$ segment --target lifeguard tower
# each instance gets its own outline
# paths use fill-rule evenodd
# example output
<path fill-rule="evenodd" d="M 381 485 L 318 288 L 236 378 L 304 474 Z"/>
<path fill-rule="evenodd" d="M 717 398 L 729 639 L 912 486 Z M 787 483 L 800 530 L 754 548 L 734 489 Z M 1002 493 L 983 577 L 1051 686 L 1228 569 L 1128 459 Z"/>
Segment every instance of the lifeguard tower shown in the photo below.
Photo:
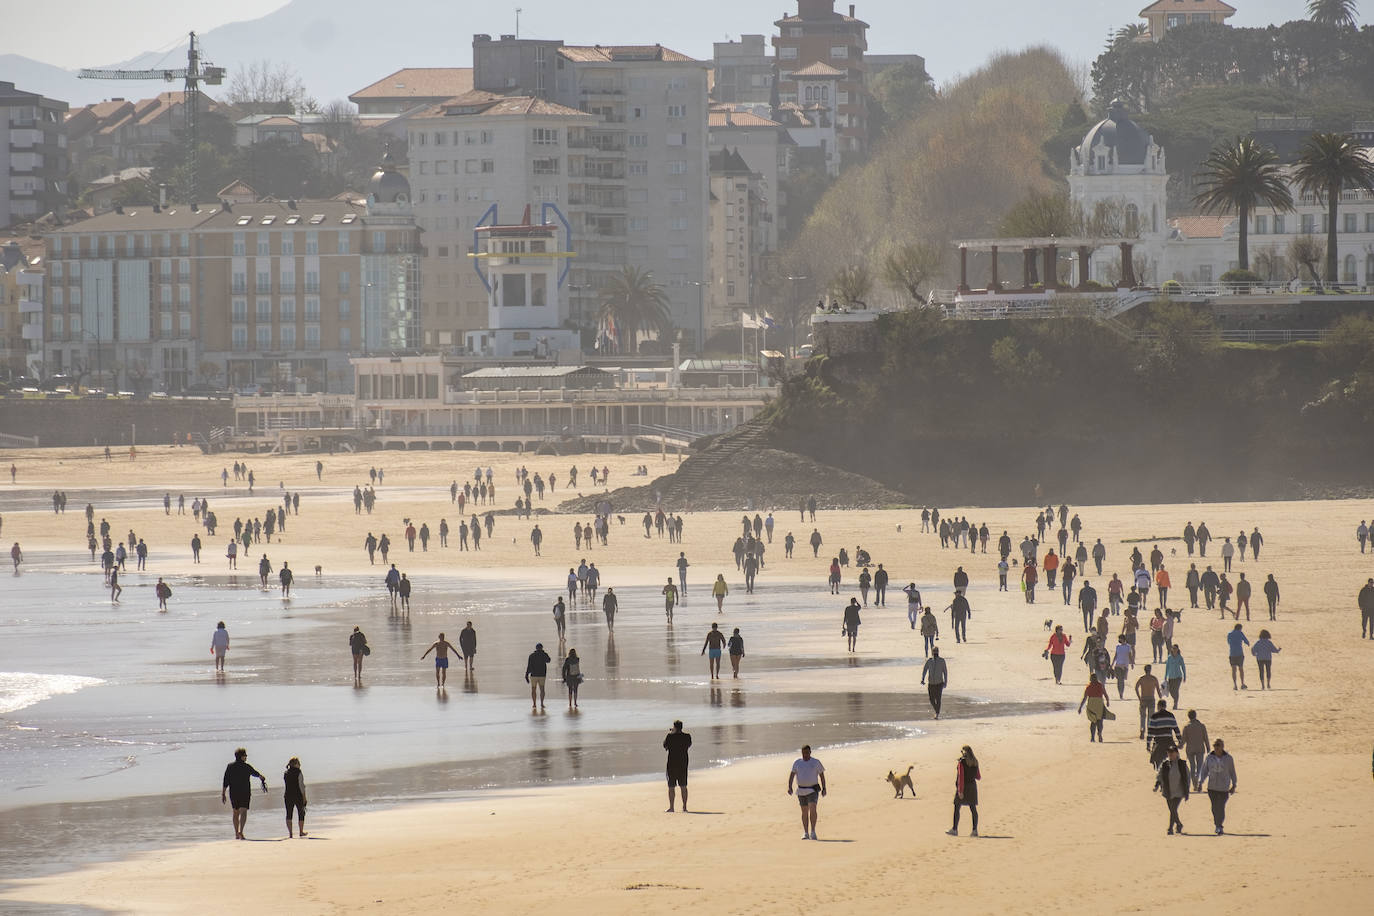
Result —
<path fill-rule="evenodd" d="M 570 225 L 556 206 L 546 202 L 541 209 L 541 222 L 531 223 L 531 208 L 527 205 L 520 225 L 498 225 L 496 205 L 489 208 L 475 228 L 471 256 L 488 295 L 488 327 L 464 332 L 468 352 L 489 357 L 533 357 L 559 361 L 559 355 L 571 351 L 573 360 L 580 358 L 580 332 L 567 326 L 569 311 L 565 294 L 569 260 L 572 256 Z"/>

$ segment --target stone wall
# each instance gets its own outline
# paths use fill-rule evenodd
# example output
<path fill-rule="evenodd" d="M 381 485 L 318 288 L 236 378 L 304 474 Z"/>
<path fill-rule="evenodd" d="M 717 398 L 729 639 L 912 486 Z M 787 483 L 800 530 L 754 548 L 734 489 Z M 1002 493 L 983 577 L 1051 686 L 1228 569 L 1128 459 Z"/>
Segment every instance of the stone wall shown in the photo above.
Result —
<path fill-rule="evenodd" d="M 812 339 L 815 355 L 837 356 L 846 354 L 875 352 L 878 347 L 877 320 L 879 313 L 875 311 L 855 311 L 836 313 L 816 313 L 812 318 Z"/>
<path fill-rule="evenodd" d="M 233 425 L 232 401 L 170 399 L 148 400 L 82 398 L 52 400 L 0 397 L 0 432 L 16 435 L 39 437 L 39 446 L 128 446 L 135 434 L 138 444 L 169 444 L 175 432 L 183 442 L 187 432 L 205 434 L 213 427 Z"/>

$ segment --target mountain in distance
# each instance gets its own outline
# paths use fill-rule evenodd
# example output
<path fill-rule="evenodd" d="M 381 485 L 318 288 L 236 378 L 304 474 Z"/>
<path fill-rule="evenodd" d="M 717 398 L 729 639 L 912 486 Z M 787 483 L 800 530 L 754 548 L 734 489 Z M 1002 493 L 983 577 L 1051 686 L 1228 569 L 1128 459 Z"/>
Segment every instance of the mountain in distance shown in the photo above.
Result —
<path fill-rule="evenodd" d="M 99 85 L 109 86 L 114 84 L 87 85 L 87 81 L 78 79 L 75 72 L 18 54 L 0 54 L 0 80 L 13 83 L 19 90 L 37 93 L 45 97 L 70 103 L 73 98 L 89 98 L 93 101 L 101 98 Z M 113 95 L 123 95 L 117 90 Z"/>

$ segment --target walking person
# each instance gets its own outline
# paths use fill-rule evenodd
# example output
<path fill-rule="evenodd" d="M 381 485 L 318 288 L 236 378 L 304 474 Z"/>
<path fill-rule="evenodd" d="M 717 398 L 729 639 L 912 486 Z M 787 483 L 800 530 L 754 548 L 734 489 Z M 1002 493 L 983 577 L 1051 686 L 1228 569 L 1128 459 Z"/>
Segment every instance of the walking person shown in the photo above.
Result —
<path fill-rule="evenodd" d="M 300 758 L 292 756 L 288 762 L 283 776 L 285 813 L 289 837 L 294 837 L 292 830 L 292 814 L 294 810 L 297 815 L 297 822 L 299 829 L 299 836 L 303 838 L 308 835 L 304 828 L 305 812 L 307 802 Z"/>
<path fill-rule="evenodd" d="M 971 608 L 965 594 L 956 591 L 949 609 L 951 616 L 951 624 L 957 643 L 967 642 L 966 624 L 971 615 Z"/>
<path fill-rule="evenodd" d="M 1187 722 L 1182 730 L 1183 743 L 1188 762 L 1189 770 L 1193 777 L 1193 791 L 1201 791 L 1200 774 L 1203 760 L 1208 751 L 1209 743 L 1206 726 L 1198 719 L 1196 710 L 1189 710 L 1187 714 Z"/>
<path fill-rule="evenodd" d="M 667 583 L 661 591 L 665 600 L 665 611 L 668 623 L 671 625 L 673 617 L 673 609 L 677 602 L 678 598 L 678 590 L 671 578 L 667 578 Z"/>
<path fill-rule="evenodd" d="M 1249 645 L 1250 641 L 1243 633 L 1241 624 L 1236 623 L 1232 631 L 1228 632 L 1226 637 L 1228 645 L 1233 690 L 1237 689 L 1236 684 L 1238 674 L 1240 679 L 1239 689 L 1248 690 L 1244 680 L 1244 646 Z"/>
<path fill-rule="evenodd" d="M 1186 682 L 1186 665 L 1179 646 L 1175 644 L 1170 646 L 1169 653 L 1165 663 L 1165 681 L 1168 692 L 1173 702 L 1172 708 L 1177 710 L 1180 694 L 1181 684 Z"/>
<path fill-rule="evenodd" d="M 1167 754 L 1167 758 L 1161 765 L 1157 773 L 1154 789 L 1161 792 L 1167 804 L 1169 815 L 1167 835 L 1183 834 L 1184 827 L 1178 816 L 1178 806 L 1189 798 L 1191 786 L 1190 776 L 1187 765 L 1180 759 L 1178 746 L 1170 745 Z"/>
<path fill-rule="evenodd" d="M 953 825 L 947 833 L 952 836 L 957 836 L 960 817 L 961 806 L 969 806 L 972 825 L 970 836 L 978 837 L 978 782 L 981 778 L 981 774 L 979 764 L 970 746 L 965 745 L 956 764 L 956 790 L 953 803 Z"/>
<path fill-rule="evenodd" d="M 1105 686 L 1100 682 L 1096 673 L 1091 673 L 1078 709 L 1079 714 L 1083 713 L 1085 704 L 1087 708 L 1087 716 L 1090 727 L 1090 743 L 1103 740 L 1103 722 L 1107 719 L 1114 719 L 1115 715 L 1109 709 L 1110 703 Z"/>
<path fill-rule="evenodd" d="M 720 662 L 726 642 L 726 637 L 719 629 L 718 624 L 713 622 L 707 634 L 700 654 L 705 655 L 709 652 L 708 667 L 710 678 L 714 680 L 719 678 Z"/>
<path fill-rule="evenodd" d="M 370 648 L 367 644 L 366 636 L 362 632 L 359 626 L 355 626 L 349 638 L 349 643 L 353 661 L 353 671 L 355 684 L 360 683 L 364 657 L 370 654 Z"/>
<path fill-rule="evenodd" d="M 856 651 L 856 642 L 858 630 L 861 624 L 860 613 L 861 609 L 857 599 L 851 597 L 850 603 L 845 607 L 843 618 L 843 632 L 847 637 L 848 651 L 852 652 Z"/>
<path fill-rule="evenodd" d="M 552 613 L 556 626 L 558 639 L 560 643 L 564 641 L 566 636 L 566 605 L 562 596 L 559 596 L 552 608 Z"/>
<path fill-rule="evenodd" d="M 723 574 L 718 574 L 712 588 L 712 594 L 717 603 L 718 609 L 718 614 L 723 612 L 723 600 L 728 594 L 728 586 L 724 578 Z"/>
<path fill-rule="evenodd" d="M 448 652 L 452 651 L 460 661 L 463 657 L 459 649 L 447 641 L 444 632 L 439 632 L 437 640 L 421 655 L 421 660 L 425 659 L 431 651 L 435 653 L 435 667 L 436 689 L 443 689 L 446 685 L 446 677 L 449 664 Z"/>
<path fill-rule="evenodd" d="M 1235 793 L 1238 785 L 1236 770 L 1233 756 L 1226 752 L 1223 740 L 1219 738 L 1212 743 L 1213 750 L 1204 760 L 1198 778 L 1200 783 L 1205 783 L 1211 804 L 1216 835 L 1223 835 L 1226 807 L 1229 797 Z"/>
<path fill-rule="evenodd" d="M 824 767 L 818 759 L 812 756 L 810 745 L 804 745 L 801 749 L 801 757 L 793 763 L 789 776 L 787 790 L 789 796 L 794 795 L 794 780 L 796 784 L 795 793 L 801 808 L 801 814 L 804 831 L 802 839 L 817 839 L 816 832 L 817 812 L 819 798 L 826 795 L 827 791 Z"/>
<path fill-rule="evenodd" d="M 921 683 L 928 686 L 929 701 L 935 714 L 935 720 L 939 719 L 941 710 L 942 694 L 948 680 L 946 660 L 940 657 L 938 647 L 932 649 L 932 655 L 926 661 L 922 671 Z"/>
<path fill-rule="evenodd" d="M 740 629 L 736 627 L 728 641 L 728 650 L 732 666 L 733 678 L 739 678 L 739 669 L 740 663 L 745 654 L 744 645 L 744 641 L 740 633 Z"/>
<path fill-rule="evenodd" d="M 528 656 L 525 677 L 526 682 L 530 684 L 531 692 L 532 711 L 544 708 L 547 667 L 552 659 L 544 650 L 542 643 L 537 643 L 533 652 Z"/>
<path fill-rule="evenodd" d="M 1275 621 L 1280 594 L 1278 585 L 1272 573 L 1268 575 L 1266 582 L 1263 584 L 1263 592 L 1266 598 L 1270 620 Z"/>
<path fill-rule="evenodd" d="M 615 594 L 613 588 L 608 588 L 606 593 L 603 597 L 603 612 L 609 633 L 613 633 L 615 616 L 618 608 L 618 598 Z"/>
<path fill-rule="evenodd" d="M 1251 648 L 1251 653 L 1256 661 L 1261 689 L 1272 689 L 1272 656 L 1282 650 L 1272 642 L 1270 632 L 1266 629 L 1262 629 L 1257 640 Z"/>
<path fill-rule="evenodd" d="M 672 724 L 672 729 L 663 740 L 663 747 L 667 753 L 666 775 L 668 784 L 669 807 L 666 813 L 673 813 L 675 809 L 674 787 L 680 790 L 683 813 L 687 813 L 689 752 L 692 742 L 691 734 L 684 732 L 682 720 L 675 720 Z"/>
<path fill-rule="evenodd" d="M 561 675 L 568 692 L 569 710 L 578 709 L 578 694 L 580 686 L 584 679 L 580 669 L 580 660 L 575 649 L 569 649 L 562 665 Z"/>
<path fill-rule="evenodd" d="M 929 657 L 939 636 L 938 627 L 938 621 L 934 615 L 931 608 L 926 607 L 920 619 L 920 630 L 923 641 L 925 657 Z"/>
<path fill-rule="evenodd" d="M 1374 639 L 1374 578 L 1369 578 L 1358 594 L 1357 599 L 1357 604 L 1361 612 L 1362 630 L 1362 638 L 1366 638 L 1366 633 L 1370 639 Z"/>
<path fill-rule="evenodd" d="M 464 629 L 460 631 L 459 640 L 459 646 L 462 659 L 465 664 L 465 673 L 471 673 L 475 666 L 475 656 L 477 649 L 477 636 L 472 621 L 468 620 Z"/>
<path fill-rule="evenodd" d="M 268 790 L 265 777 L 247 762 L 247 750 L 241 747 L 234 752 L 234 760 L 226 768 L 223 777 L 221 799 L 223 805 L 227 800 L 231 805 L 235 839 L 244 840 L 244 831 L 251 801 L 251 781 L 254 777 L 260 781 L 264 795 Z"/>
<path fill-rule="evenodd" d="M 1056 685 L 1061 685 L 1063 669 L 1067 648 L 1071 646 L 1072 638 L 1070 634 L 1065 634 L 1062 625 L 1056 625 L 1042 656 L 1048 658 L 1051 662 Z"/>
<path fill-rule="evenodd" d="M 160 576 L 155 586 L 155 594 L 158 599 L 159 610 L 164 611 L 168 610 L 167 600 L 172 596 L 172 589 Z"/>
<path fill-rule="evenodd" d="M 217 673 L 223 673 L 225 659 L 230 643 L 229 635 L 224 622 L 219 620 L 215 631 L 212 635 L 211 654 L 215 661 L 215 669 Z"/>

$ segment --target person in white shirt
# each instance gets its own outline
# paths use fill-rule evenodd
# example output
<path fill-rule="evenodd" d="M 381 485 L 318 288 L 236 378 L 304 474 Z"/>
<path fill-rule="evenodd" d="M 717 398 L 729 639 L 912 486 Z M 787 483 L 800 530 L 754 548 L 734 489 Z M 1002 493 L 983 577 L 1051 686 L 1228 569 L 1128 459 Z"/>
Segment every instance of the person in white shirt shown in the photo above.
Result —
<path fill-rule="evenodd" d="M 217 672 L 223 672 L 225 656 L 228 650 L 230 642 L 225 623 L 220 620 L 212 637 L 211 653 L 215 659 L 215 667 Z"/>
<path fill-rule="evenodd" d="M 803 839 L 817 839 L 816 832 L 817 810 L 819 797 L 826 795 L 826 784 L 824 767 L 819 760 L 811 756 L 811 747 L 807 745 L 801 748 L 801 757 L 794 762 L 789 777 L 787 791 L 789 795 L 794 795 L 794 780 L 796 784 L 795 794 L 800 804 L 803 827 Z"/>

